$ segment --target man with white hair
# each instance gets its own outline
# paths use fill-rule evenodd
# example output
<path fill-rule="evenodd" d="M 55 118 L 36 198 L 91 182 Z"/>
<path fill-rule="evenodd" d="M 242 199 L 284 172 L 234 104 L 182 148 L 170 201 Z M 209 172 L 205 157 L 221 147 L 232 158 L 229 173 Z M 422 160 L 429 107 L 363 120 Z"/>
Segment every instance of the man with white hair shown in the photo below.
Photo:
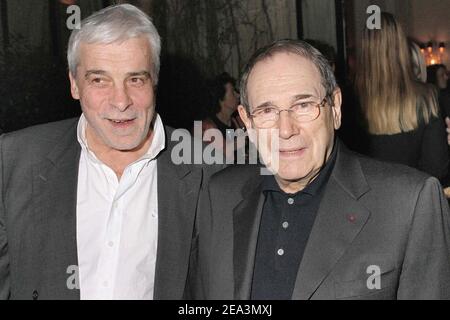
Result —
<path fill-rule="evenodd" d="M 78 118 L 33 127 L 0 136 L 0 299 L 183 299 L 185 291 L 198 195 L 206 174 L 203 168 L 185 164 L 175 165 L 171 159 L 172 143 L 169 138 L 172 130 L 165 127 L 155 109 L 155 97 L 160 61 L 160 38 L 150 18 L 144 12 L 131 5 L 125 4 L 105 8 L 82 21 L 80 29 L 72 32 L 68 47 L 68 62 L 72 97 L 80 101 L 83 114 Z"/>

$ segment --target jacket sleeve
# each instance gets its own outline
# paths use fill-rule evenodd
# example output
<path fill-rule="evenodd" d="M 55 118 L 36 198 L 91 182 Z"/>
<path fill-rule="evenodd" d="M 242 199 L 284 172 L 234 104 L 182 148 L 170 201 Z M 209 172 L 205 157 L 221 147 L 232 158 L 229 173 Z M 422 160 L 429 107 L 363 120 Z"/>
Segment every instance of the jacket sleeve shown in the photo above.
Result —
<path fill-rule="evenodd" d="M 4 193 L 3 187 L 4 183 L 3 170 L 4 165 L 3 160 L 3 140 L 4 136 L 0 136 L 0 300 L 5 300 L 9 298 L 10 294 L 10 286 L 9 267 L 8 246 L 6 230 L 6 223 L 4 201 L 3 197 Z"/>
<path fill-rule="evenodd" d="M 199 194 L 199 198 L 197 206 L 195 225 L 190 255 L 189 269 L 187 283 L 184 294 L 184 299 L 193 300 L 203 300 L 207 299 L 207 289 L 206 289 L 208 270 L 207 271 L 208 264 L 207 263 L 209 247 L 208 239 L 210 239 L 211 208 L 209 188 L 209 183 L 212 175 L 219 171 L 224 169 L 227 165 L 207 165 L 203 167 L 203 179 L 201 188 Z"/>
<path fill-rule="evenodd" d="M 200 192 L 200 197 L 197 209 L 194 234 L 192 241 L 187 282 L 183 298 L 187 300 L 205 300 L 204 283 L 204 275 L 205 277 L 202 255 L 204 254 L 202 244 L 199 238 L 204 235 L 200 233 L 200 225 L 203 213 L 202 210 L 206 204 L 207 190 L 202 189 Z"/>
<path fill-rule="evenodd" d="M 430 177 L 425 182 L 418 196 L 411 224 L 402 267 L 397 295 L 397 299 L 450 299 L 450 227 L 449 208 L 439 183 L 435 178 Z"/>

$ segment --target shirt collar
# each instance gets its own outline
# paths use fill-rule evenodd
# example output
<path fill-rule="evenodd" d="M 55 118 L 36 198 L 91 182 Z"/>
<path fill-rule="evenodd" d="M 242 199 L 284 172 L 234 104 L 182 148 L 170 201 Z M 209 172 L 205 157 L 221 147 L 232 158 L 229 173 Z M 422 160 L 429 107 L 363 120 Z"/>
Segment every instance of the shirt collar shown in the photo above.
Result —
<path fill-rule="evenodd" d="M 319 193 L 327 183 L 331 174 L 333 168 L 336 160 L 337 151 L 336 142 L 335 142 L 331 153 L 327 161 L 323 167 L 320 171 L 317 177 L 302 190 L 295 194 L 304 193 L 314 196 Z M 279 187 L 274 175 L 269 175 L 264 177 L 262 187 L 263 192 L 279 192 L 283 194 L 287 194 Z"/>
<path fill-rule="evenodd" d="M 134 162 L 137 162 L 144 159 L 151 160 L 155 159 L 161 151 L 165 149 L 165 133 L 163 124 L 159 114 L 156 114 L 153 126 L 153 139 L 150 146 L 144 155 L 139 159 Z M 88 155 L 90 159 L 98 163 L 102 163 L 89 148 L 86 136 L 86 131 L 87 121 L 83 113 L 78 121 L 77 130 L 77 139 L 81 147 Z"/>

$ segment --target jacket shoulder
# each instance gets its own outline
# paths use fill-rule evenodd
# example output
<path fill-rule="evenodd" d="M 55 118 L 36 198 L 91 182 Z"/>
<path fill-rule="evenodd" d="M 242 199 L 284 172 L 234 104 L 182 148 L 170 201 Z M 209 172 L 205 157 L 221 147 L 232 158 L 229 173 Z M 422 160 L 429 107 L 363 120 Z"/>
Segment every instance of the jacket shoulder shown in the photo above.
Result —
<path fill-rule="evenodd" d="M 356 155 L 359 161 L 363 172 L 369 184 L 378 183 L 384 184 L 386 188 L 392 187 L 396 187 L 400 185 L 404 188 L 410 186 L 424 183 L 428 179 L 433 177 L 428 174 L 406 165 L 382 161 L 364 156 L 360 155 Z"/>
<path fill-rule="evenodd" d="M 16 141 L 25 140 L 32 142 L 42 140 L 58 140 L 59 136 L 66 133 L 68 129 L 72 128 L 72 127 L 77 125 L 79 118 L 73 118 L 59 121 L 36 125 L 19 130 L 3 134 L 3 139 L 8 140 L 12 140 Z"/>
<path fill-rule="evenodd" d="M 360 199 L 372 210 L 374 214 L 380 215 L 389 220 L 394 212 L 396 217 L 397 221 L 410 221 L 421 193 L 427 185 L 437 185 L 440 189 L 440 184 L 437 179 L 425 173 L 413 168 L 404 165 L 376 160 L 364 157 L 359 157 L 359 162 L 365 179 L 370 190 Z M 436 199 L 441 196 L 439 192 L 433 195 Z"/>
<path fill-rule="evenodd" d="M 78 120 L 78 118 L 72 118 L 70 119 L 33 126 L 16 131 L 4 134 L 1 137 L 1 148 L 3 153 L 7 155 L 11 155 L 16 153 L 24 155 L 24 156 L 29 155 L 33 157 L 38 157 L 52 149 L 55 145 L 61 141 L 61 139 L 71 131 L 75 132 Z M 76 137 L 74 137 L 74 141 L 76 141 Z"/>
<path fill-rule="evenodd" d="M 211 184 L 213 188 L 217 186 L 231 191 L 240 191 L 245 184 L 252 179 L 257 178 L 260 174 L 260 166 L 256 165 L 232 165 L 214 174 L 211 178 Z"/>

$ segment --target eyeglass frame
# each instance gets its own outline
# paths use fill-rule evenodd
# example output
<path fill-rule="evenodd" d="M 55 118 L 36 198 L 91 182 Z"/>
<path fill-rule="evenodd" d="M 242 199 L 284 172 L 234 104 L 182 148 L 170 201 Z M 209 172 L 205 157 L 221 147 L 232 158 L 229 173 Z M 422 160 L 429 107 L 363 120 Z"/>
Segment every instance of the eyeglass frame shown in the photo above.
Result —
<path fill-rule="evenodd" d="M 331 95 L 327 94 L 321 101 L 320 103 L 319 103 L 315 106 L 319 111 L 316 117 L 310 120 L 306 121 L 299 121 L 299 123 L 306 123 L 311 122 L 317 120 L 320 116 L 321 113 L 320 108 L 325 106 L 327 102 L 328 103 L 333 107 L 333 103 L 327 98 L 331 98 Z M 290 108 L 286 109 L 279 110 L 278 107 L 277 107 L 273 109 L 278 109 L 276 115 L 277 115 L 277 119 L 274 123 L 274 125 L 279 121 L 281 112 L 285 111 L 289 112 L 293 112 L 291 108 L 295 106 L 291 106 Z M 255 117 L 254 114 L 248 111 L 247 112 L 247 116 L 253 120 L 253 122 Z M 269 128 L 273 127 L 274 126 L 270 126 Z M 298 120 L 294 118 L 297 122 Z"/>

